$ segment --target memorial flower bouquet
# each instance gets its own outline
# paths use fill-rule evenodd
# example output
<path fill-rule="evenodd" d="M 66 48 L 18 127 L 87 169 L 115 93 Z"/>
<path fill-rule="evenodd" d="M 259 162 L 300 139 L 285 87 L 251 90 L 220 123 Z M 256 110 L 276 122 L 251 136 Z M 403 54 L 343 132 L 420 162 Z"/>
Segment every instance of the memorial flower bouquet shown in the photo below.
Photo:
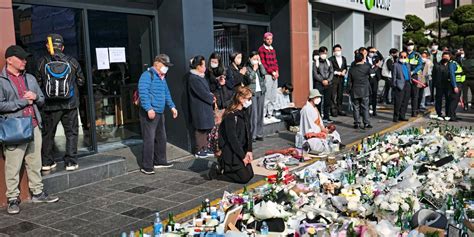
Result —
<path fill-rule="evenodd" d="M 387 219 L 394 224 L 400 217 L 401 213 L 413 213 L 421 208 L 417 197 L 413 189 L 406 189 L 402 190 L 398 189 L 394 189 L 389 192 L 385 194 L 381 194 L 374 199 L 374 203 L 376 207 L 376 215 L 379 220 Z"/>

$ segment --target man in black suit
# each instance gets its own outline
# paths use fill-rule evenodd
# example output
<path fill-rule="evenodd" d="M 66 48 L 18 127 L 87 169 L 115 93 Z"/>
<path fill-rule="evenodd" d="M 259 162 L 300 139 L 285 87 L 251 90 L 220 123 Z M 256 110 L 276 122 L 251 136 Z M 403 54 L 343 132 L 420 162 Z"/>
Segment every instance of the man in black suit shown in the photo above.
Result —
<path fill-rule="evenodd" d="M 332 102 L 332 106 L 331 110 L 332 116 L 336 117 L 339 115 L 344 116 L 347 114 L 343 110 L 342 104 L 343 100 L 343 96 L 344 78 L 347 72 L 347 63 L 346 59 L 342 54 L 342 49 L 341 45 L 337 44 L 333 46 L 333 56 L 329 58 L 329 59 L 332 64 L 334 70 L 333 85 Z"/>
<path fill-rule="evenodd" d="M 354 66 L 351 67 L 348 74 L 348 90 L 351 97 L 353 111 L 354 123 L 354 128 L 359 129 L 372 128 L 369 119 L 369 103 L 370 87 L 369 78 L 372 70 L 370 65 L 365 62 L 364 57 L 362 53 L 356 53 L 355 57 Z M 360 126 L 360 117 L 361 113 L 363 117 L 363 122 L 364 126 Z"/>

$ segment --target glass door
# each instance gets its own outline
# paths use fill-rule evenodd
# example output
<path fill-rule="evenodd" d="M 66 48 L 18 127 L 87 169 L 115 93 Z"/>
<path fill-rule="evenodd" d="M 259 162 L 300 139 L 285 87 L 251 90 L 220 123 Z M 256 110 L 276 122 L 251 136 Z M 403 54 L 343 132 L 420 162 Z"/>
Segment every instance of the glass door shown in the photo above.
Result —
<path fill-rule="evenodd" d="M 139 15 L 88 10 L 89 38 L 91 54 L 93 91 L 93 104 L 95 115 L 96 134 L 98 145 L 134 138 L 140 138 L 140 129 L 138 115 L 138 107 L 132 103 L 133 93 L 137 86 L 140 75 L 151 64 L 153 57 L 152 17 Z"/>
<path fill-rule="evenodd" d="M 86 78 L 86 73 L 84 41 L 84 34 L 82 20 L 82 10 L 71 8 L 45 6 L 39 5 L 13 4 L 15 32 L 17 44 L 21 46 L 33 55 L 27 61 L 27 72 L 36 75 L 38 71 L 37 63 L 40 58 L 48 54 L 46 48 L 46 38 L 48 34 L 55 33 L 62 35 L 64 42 L 64 53 L 77 59 Z M 92 149 L 92 145 L 89 132 L 90 124 L 86 109 L 88 93 L 87 92 L 87 86 L 79 87 L 80 106 L 78 115 L 79 125 L 78 150 L 78 154 L 81 155 L 89 154 Z M 53 150 L 53 156 L 61 159 L 65 151 L 66 143 L 66 138 L 61 121 L 56 128 Z"/>

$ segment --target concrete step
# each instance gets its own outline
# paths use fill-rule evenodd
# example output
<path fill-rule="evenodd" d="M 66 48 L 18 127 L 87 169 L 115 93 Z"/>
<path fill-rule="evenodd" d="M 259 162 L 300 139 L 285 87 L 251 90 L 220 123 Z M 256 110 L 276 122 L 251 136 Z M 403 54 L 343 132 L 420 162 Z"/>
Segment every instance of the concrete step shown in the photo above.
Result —
<path fill-rule="evenodd" d="M 79 169 L 74 171 L 66 171 L 63 162 L 58 163 L 56 169 L 53 171 L 47 172 L 43 172 L 43 181 L 45 189 L 50 193 L 55 193 L 76 187 L 100 181 L 109 178 L 125 174 L 127 173 L 127 167 L 125 157 L 96 154 L 91 156 L 81 157 L 78 161 L 79 165 Z"/>

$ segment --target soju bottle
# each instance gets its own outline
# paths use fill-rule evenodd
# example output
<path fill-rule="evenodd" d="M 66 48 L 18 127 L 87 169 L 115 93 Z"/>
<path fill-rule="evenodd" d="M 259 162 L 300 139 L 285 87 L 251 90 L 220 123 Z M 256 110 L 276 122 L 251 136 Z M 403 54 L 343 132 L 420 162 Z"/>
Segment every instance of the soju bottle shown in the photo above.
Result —
<path fill-rule="evenodd" d="M 451 194 L 448 194 L 448 198 L 446 204 L 446 210 L 452 210 L 453 206 L 453 199 Z"/>
<path fill-rule="evenodd" d="M 357 234 L 354 229 L 353 223 L 351 222 L 348 227 L 347 233 L 347 237 L 357 237 Z"/>
<path fill-rule="evenodd" d="M 243 201 L 244 203 L 248 202 L 249 198 L 249 194 L 246 186 L 244 186 L 243 189 L 242 195 Z"/>
<path fill-rule="evenodd" d="M 175 222 L 173 216 L 172 212 L 171 214 L 170 212 L 168 215 L 168 220 L 167 231 L 170 232 L 174 232 L 175 230 Z"/>

